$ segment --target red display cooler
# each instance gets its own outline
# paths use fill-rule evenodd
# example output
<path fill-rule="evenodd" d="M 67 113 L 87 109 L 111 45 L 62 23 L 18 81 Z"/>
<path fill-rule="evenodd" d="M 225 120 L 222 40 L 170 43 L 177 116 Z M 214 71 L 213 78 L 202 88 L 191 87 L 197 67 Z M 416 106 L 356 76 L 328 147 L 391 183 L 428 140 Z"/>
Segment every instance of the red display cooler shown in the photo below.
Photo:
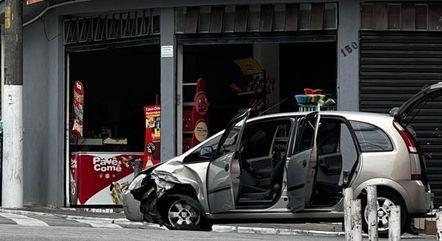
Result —
<path fill-rule="evenodd" d="M 72 206 L 81 205 L 122 205 L 122 193 L 128 186 L 134 175 L 134 170 L 140 167 L 144 152 L 120 152 L 116 153 L 106 152 L 73 152 L 69 161 L 70 173 L 69 172 L 70 188 L 70 203 Z"/>

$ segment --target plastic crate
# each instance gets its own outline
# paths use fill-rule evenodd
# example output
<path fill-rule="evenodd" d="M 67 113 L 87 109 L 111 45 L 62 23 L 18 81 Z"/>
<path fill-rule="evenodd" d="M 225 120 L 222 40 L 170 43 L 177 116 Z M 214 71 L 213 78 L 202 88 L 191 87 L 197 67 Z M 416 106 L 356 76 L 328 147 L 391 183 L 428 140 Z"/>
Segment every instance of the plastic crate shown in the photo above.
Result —
<path fill-rule="evenodd" d="M 318 105 L 298 105 L 299 109 L 297 110 L 300 112 L 311 112 L 318 111 Z M 336 106 L 320 106 L 320 110 L 323 111 L 336 111 Z"/>

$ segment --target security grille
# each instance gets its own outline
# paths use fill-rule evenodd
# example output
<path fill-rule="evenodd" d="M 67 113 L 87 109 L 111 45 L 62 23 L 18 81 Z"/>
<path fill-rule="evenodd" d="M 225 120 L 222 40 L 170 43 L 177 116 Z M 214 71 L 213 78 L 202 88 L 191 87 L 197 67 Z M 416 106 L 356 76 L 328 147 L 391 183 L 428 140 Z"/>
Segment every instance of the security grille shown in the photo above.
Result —
<path fill-rule="evenodd" d="M 442 31 L 442 23 L 441 19 L 442 11 L 442 2 L 433 2 L 427 3 L 423 1 L 415 1 L 417 2 L 407 1 L 402 2 L 396 1 L 389 3 L 379 1 L 373 2 L 368 2 L 368 1 L 361 4 L 361 30 L 374 30 L 379 31 L 379 30 L 402 31 Z"/>
<path fill-rule="evenodd" d="M 143 10 L 131 12 L 114 13 L 105 15 L 85 17 L 72 17 L 65 20 L 64 25 L 64 36 L 65 44 L 72 44 L 94 42 L 141 37 L 159 34 L 159 15 L 153 10 L 149 9 L 147 10 Z"/>
<path fill-rule="evenodd" d="M 213 33 L 241 33 L 272 32 L 314 30 L 337 30 L 337 3 L 303 3 L 301 4 L 274 4 L 252 5 L 203 6 L 193 7 L 184 7 L 176 9 L 176 19 L 175 28 L 177 34 Z"/>
<path fill-rule="evenodd" d="M 425 86 L 442 81 L 442 32 L 423 32 L 361 31 L 360 42 L 360 110 L 369 112 L 388 113 L 391 108 L 399 106 Z M 436 207 L 442 205 L 442 98 L 439 98 L 420 106 L 415 111 L 415 117 L 410 121 L 417 134 L 418 140 L 425 153 L 429 154 L 427 166 L 428 179 L 435 197 L 434 203 Z"/>

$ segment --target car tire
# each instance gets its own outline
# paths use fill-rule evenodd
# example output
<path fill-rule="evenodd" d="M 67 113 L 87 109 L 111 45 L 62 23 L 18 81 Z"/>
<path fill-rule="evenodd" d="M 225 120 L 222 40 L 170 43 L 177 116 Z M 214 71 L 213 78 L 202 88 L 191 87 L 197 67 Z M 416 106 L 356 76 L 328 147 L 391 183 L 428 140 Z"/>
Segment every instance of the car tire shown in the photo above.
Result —
<path fill-rule="evenodd" d="M 407 229 L 407 219 L 408 215 L 405 204 L 401 196 L 390 190 L 380 189 L 378 188 L 377 192 L 378 206 L 378 216 L 379 220 L 378 225 L 378 231 L 379 237 L 383 238 L 387 238 L 389 230 L 388 229 L 388 223 L 389 207 L 395 205 L 399 205 L 401 208 L 401 234 L 405 233 Z M 361 207 L 362 227 L 364 232 L 368 234 L 368 226 L 367 205 L 367 201 L 366 196 L 361 199 Z"/>
<path fill-rule="evenodd" d="M 205 214 L 204 211 L 198 201 L 195 199 L 186 195 L 176 194 L 166 196 L 163 200 L 165 202 L 161 206 L 161 214 L 163 222 L 166 227 L 171 230 L 188 230 L 211 231 L 212 226 Z"/>

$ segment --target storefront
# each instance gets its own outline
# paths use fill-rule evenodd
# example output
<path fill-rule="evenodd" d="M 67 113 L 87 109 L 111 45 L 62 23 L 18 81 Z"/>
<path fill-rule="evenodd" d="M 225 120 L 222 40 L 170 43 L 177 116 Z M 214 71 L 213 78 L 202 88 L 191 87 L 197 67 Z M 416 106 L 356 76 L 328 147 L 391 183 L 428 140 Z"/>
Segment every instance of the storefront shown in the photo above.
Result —
<path fill-rule="evenodd" d="M 246 0 L 233 1 L 223 0 L 206 1 L 203 6 L 200 1 L 146 1 L 130 0 L 111 2 L 104 0 L 72 1 L 67 4 L 56 4 L 47 9 L 46 2 L 32 6 L 37 12 L 31 11 L 24 30 L 24 118 L 31 120 L 24 123 L 24 198 L 26 203 L 56 206 L 85 205 L 111 205 L 120 203 L 116 195 L 133 172 L 132 163 L 162 161 L 170 159 L 225 127 L 230 118 L 242 109 L 253 107 L 260 112 L 273 113 L 298 110 L 295 95 L 303 93 L 305 88 L 319 89 L 336 103 L 335 108 L 343 110 L 357 110 L 359 58 L 357 46 L 359 26 L 355 21 L 360 16 L 360 2 L 348 0 L 315 2 L 292 0 L 273 2 Z M 342 53 L 348 45 L 354 47 L 345 57 Z M 92 189 L 85 189 L 84 178 Z"/>
<path fill-rule="evenodd" d="M 153 10 L 142 10 L 133 12 L 77 18 L 65 19 L 65 40 L 67 75 L 66 107 L 67 111 L 67 150 L 66 189 L 70 192 L 67 196 L 69 205 L 121 205 L 121 193 L 128 185 L 136 172 L 145 167 L 159 162 L 160 136 L 160 54 L 159 39 L 156 35 L 159 31 L 158 18 Z"/>
<path fill-rule="evenodd" d="M 440 44 L 442 40 L 441 4 L 387 3 L 372 3 L 368 2 L 361 5 L 362 12 L 361 19 L 360 44 L 360 111 L 388 113 L 391 108 L 399 106 L 425 86 L 442 81 L 442 48 Z M 442 98 L 427 101 L 417 108 L 419 114 L 417 118 L 409 121 L 423 150 L 427 155 L 427 170 L 429 182 L 435 197 L 434 203 L 436 207 L 442 205 L 442 144 L 440 131 L 442 126 Z"/>
<path fill-rule="evenodd" d="M 304 88 L 322 89 L 324 94 L 335 103 L 337 92 L 337 3 L 317 3 L 313 4 L 244 5 L 236 6 L 211 6 L 176 8 L 177 72 L 178 93 L 183 104 L 178 106 L 177 115 L 177 151 L 183 152 L 213 134 L 223 129 L 232 117 L 245 108 L 251 108 L 257 112 L 274 113 L 299 110 L 294 95 L 304 93 Z M 203 116 L 196 116 L 201 99 L 196 98 L 203 91 L 205 106 Z"/>

